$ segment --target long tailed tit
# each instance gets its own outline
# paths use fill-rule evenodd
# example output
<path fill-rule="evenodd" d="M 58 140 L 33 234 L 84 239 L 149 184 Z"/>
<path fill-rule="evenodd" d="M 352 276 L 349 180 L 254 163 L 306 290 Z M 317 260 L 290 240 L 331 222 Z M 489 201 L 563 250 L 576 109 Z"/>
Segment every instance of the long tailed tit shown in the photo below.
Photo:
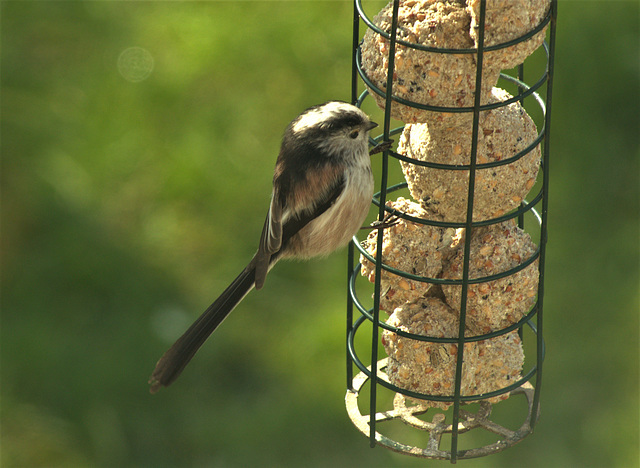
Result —
<path fill-rule="evenodd" d="M 348 243 L 361 226 L 369 210 L 374 184 L 370 166 L 369 131 L 377 126 L 361 109 L 343 102 L 331 101 L 307 109 L 289 124 L 284 134 L 274 173 L 272 197 L 257 252 L 245 268 L 227 288 L 204 312 L 159 360 L 149 380 L 151 393 L 172 384 L 208 337 L 251 290 L 262 288 L 268 272 L 281 258 L 307 258 L 325 255 Z"/>

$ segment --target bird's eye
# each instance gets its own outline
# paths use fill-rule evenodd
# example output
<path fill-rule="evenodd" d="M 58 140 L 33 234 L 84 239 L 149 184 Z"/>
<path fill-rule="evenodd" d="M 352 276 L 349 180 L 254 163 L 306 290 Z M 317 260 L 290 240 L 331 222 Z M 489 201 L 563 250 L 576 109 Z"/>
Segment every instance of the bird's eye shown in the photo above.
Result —
<path fill-rule="evenodd" d="M 359 133 L 359 131 L 358 130 L 354 130 L 349 134 L 350 138 L 355 139 L 358 137 Z"/>

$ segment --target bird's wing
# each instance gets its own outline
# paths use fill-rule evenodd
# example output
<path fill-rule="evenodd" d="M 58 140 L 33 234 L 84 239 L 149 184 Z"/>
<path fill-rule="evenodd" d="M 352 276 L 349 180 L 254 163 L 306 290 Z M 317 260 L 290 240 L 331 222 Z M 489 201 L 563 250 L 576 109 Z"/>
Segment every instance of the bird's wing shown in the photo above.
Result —
<path fill-rule="evenodd" d="M 282 242 L 284 245 L 295 235 L 310 222 L 314 219 L 319 217 L 331 207 L 344 191 L 346 183 L 344 176 L 335 179 L 333 184 L 327 187 L 317 201 L 311 208 L 298 213 L 290 217 L 283 227 Z"/>
<path fill-rule="evenodd" d="M 263 285 L 271 263 L 271 257 L 280 250 L 282 243 L 283 226 L 282 221 L 283 205 L 274 192 L 264 225 L 257 252 L 253 260 L 256 272 L 255 277 L 255 288 L 260 289 Z"/>
<path fill-rule="evenodd" d="M 342 193 L 345 187 L 345 177 L 341 176 L 323 190 L 321 196 L 317 198 L 315 203 L 311 203 L 309 207 L 292 214 L 283 221 L 283 213 L 284 209 L 278 196 L 274 193 L 263 229 L 257 253 L 253 260 L 256 271 L 255 278 L 255 288 L 260 289 L 263 285 L 271 263 L 277 259 L 283 245 L 309 223 L 329 209 Z"/>

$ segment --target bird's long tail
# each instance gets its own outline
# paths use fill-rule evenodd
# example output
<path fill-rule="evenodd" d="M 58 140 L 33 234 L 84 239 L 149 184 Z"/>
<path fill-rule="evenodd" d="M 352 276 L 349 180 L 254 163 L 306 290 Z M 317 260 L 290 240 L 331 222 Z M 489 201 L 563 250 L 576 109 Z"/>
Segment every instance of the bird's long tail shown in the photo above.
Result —
<path fill-rule="evenodd" d="M 159 360 L 149 380 L 151 394 L 155 393 L 163 386 L 169 386 L 180 374 L 209 336 L 223 321 L 236 306 L 253 288 L 255 284 L 255 268 L 252 261 L 237 277 L 230 285 L 203 313 L 170 348 Z"/>

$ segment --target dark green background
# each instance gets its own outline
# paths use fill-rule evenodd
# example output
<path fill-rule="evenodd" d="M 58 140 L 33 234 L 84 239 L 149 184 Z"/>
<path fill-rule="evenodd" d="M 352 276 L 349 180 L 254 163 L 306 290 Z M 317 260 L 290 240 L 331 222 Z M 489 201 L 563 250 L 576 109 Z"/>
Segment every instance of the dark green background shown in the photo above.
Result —
<path fill-rule="evenodd" d="M 174 387 L 151 397 L 146 381 L 157 358 L 244 265 L 254 251 L 269 198 L 272 170 L 283 126 L 303 108 L 330 99 L 350 99 L 351 3 L 346 1 L 138 2 L 2 1 L 2 466 L 61 466 L 167 466 L 443 466 L 447 464 L 402 457 L 381 448 L 369 449 L 367 440 L 354 429 L 344 410 L 344 251 L 325 260 L 277 265 L 262 292 L 252 293 L 208 343 Z M 636 1 L 560 1 L 553 111 L 550 218 L 545 304 L 546 349 L 541 421 L 533 435 L 501 454 L 459 464 L 476 467 L 625 467 L 638 466 L 638 255 L 639 9 Z M 117 69 L 118 54 L 134 45 L 148 50 L 155 60 L 152 74 L 139 84 L 126 81 Z"/>

